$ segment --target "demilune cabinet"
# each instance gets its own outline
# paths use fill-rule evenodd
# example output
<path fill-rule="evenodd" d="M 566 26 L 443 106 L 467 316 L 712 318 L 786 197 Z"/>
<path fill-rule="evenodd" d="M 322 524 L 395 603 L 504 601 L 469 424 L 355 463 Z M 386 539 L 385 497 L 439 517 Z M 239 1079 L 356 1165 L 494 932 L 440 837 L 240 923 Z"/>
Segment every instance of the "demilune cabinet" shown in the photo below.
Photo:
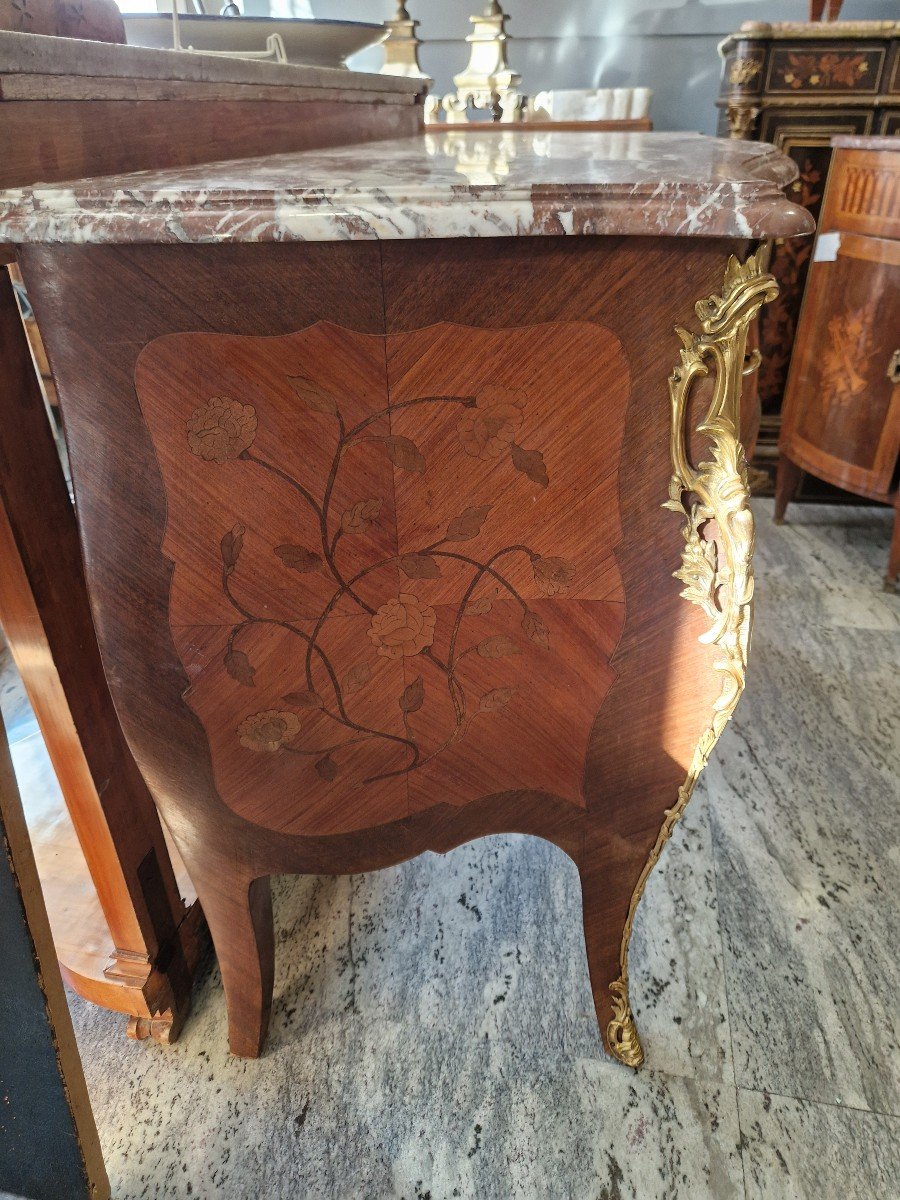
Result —
<path fill-rule="evenodd" d="M 900 508 L 898 504 L 898 458 L 900 454 L 900 144 L 886 138 L 837 138 L 834 142 L 834 158 L 797 335 L 783 411 L 776 494 L 776 520 L 781 520 L 804 471 L 864 497 L 896 505 L 897 514 L 885 585 L 895 587 L 900 569 Z"/>

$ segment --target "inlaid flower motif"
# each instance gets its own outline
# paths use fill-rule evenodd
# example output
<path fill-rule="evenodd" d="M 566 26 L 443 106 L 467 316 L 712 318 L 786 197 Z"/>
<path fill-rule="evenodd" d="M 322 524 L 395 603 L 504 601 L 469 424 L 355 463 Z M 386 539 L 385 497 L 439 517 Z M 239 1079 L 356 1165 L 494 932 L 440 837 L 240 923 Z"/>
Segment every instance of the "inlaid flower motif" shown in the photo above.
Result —
<path fill-rule="evenodd" d="M 575 575 L 575 570 L 574 566 L 561 558 L 551 556 L 547 557 L 537 556 L 532 562 L 534 578 L 539 588 L 544 595 L 551 596 L 568 589 Z"/>
<path fill-rule="evenodd" d="M 249 749 L 262 752 L 276 752 L 286 743 L 295 738 L 300 731 L 300 720 L 294 712 L 279 710 L 265 710 L 246 717 L 238 727 L 238 736 L 241 745 Z"/>
<path fill-rule="evenodd" d="M 478 397 L 474 408 L 467 409 L 459 420 L 457 427 L 460 444 L 469 455 L 484 460 L 498 459 L 508 451 L 514 442 L 522 424 L 523 416 L 521 408 L 515 401 L 519 394 L 508 389 L 492 387 L 484 389 Z"/>
<path fill-rule="evenodd" d="M 462 656 L 474 651 L 484 662 L 520 655 L 522 645 L 504 632 L 488 633 L 462 651 L 456 649 L 456 636 L 434 653 L 436 611 L 410 591 L 401 592 L 373 612 L 336 565 L 336 553 L 349 553 L 350 539 L 364 540 L 380 515 L 383 501 L 377 497 L 353 497 L 343 511 L 328 511 L 333 485 L 347 446 L 377 442 L 396 469 L 420 474 L 427 466 L 422 449 L 406 436 L 366 433 L 376 417 L 390 417 L 390 409 L 366 416 L 357 426 L 349 425 L 334 394 L 305 376 L 291 376 L 292 387 L 311 413 L 338 419 L 330 478 L 321 500 L 280 467 L 248 452 L 259 428 L 255 407 L 224 396 L 211 397 L 195 410 L 185 425 L 189 448 L 200 460 L 221 464 L 241 458 L 255 472 L 271 472 L 295 490 L 305 509 L 311 505 L 320 515 L 321 537 L 275 544 L 273 553 L 292 571 L 330 576 L 339 592 L 368 614 L 368 639 L 379 655 L 399 662 L 426 652 L 430 674 L 403 681 L 397 699 L 405 735 L 357 724 L 347 714 L 344 701 L 373 683 L 374 656 L 359 657 L 359 644 L 352 649 L 353 659 L 331 662 L 328 651 L 316 638 L 335 605 L 333 599 L 322 609 L 312 635 L 283 624 L 307 643 L 307 663 L 316 669 L 315 681 L 307 672 L 275 701 L 288 707 L 259 711 L 243 718 L 233 732 L 240 746 L 257 753 L 289 755 L 298 772 L 308 765 L 312 783 L 330 783 L 353 764 L 359 742 L 388 742 L 392 755 L 403 745 L 406 760 L 398 768 L 392 763 L 364 780 L 367 784 L 416 770 L 434 754 L 423 757 L 412 716 L 425 706 L 442 675 L 452 711 L 440 752 L 464 737 L 474 718 L 503 711 L 516 696 L 516 686 L 506 683 L 485 689 L 486 681 L 461 681 L 456 671 Z M 568 588 L 576 568 L 562 558 L 543 557 L 524 544 L 502 544 L 483 562 L 493 502 L 464 505 L 464 498 L 437 542 L 376 562 L 365 571 L 398 566 L 410 581 L 442 579 L 442 558 L 461 559 L 496 580 L 492 595 L 473 597 L 468 588 L 457 605 L 456 622 L 489 612 L 502 587 L 522 608 L 519 625 L 526 639 L 545 652 L 551 650 L 551 631 L 502 573 L 504 559 L 515 554 L 531 565 L 541 592 L 551 596 Z M 422 396 L 404 405 L 448 405 L 447 419 L 467 454 L 487 462 L 492 470 L 517 472 L 542 489 L 551 484 L 542 449 L 520 444 L 525 402 L 525 391 L 491 387 L 475 395 Z M 272 621 L 243 608 L 234 598 L 235 575 L 250 570 L 242 554 L 247 527 L 239 520 L 219 532 L 222 590 L 243 620 L 234 624 L 221 664 L 238 689 L 253 689 L 264 664 L 254 664 L 248 651 L 235 648 L 243 629 Z M 311 749 L 302 735 L 308 731 L 303 709 L 316 712 L 315 730 L 328 721 L 339 727 L 326 749 Z M 451 552 L 438 550 L 445 543 L 455 546 Z M 459 404 L 466 410 L 459 421 Z"/>
<path fill-rule="evenodd" d="M 837 87 L 854 88 L 858 78 L 868 73 L 869 65 L 865 53 L 851 56 L 834 53 L 828 53 L 820 56 L 789 54 L 787 59 L 791 70 L 782 70 L 782 80 L 795 90 L 804 86 L 817 87 L 821 85 L 832 88 Z"/>
<path fill-rule="evenodd" d="M 435 615 L 433 608 L 421 603 L 415 595 L 402 592 L 397 598 L 393 598 L 380 607 L 372 618 L 368 634 L 380 655 L 394 659 L 416 655 L 434 643 Z"/>
<path fill-rule="evenodd" d="M 203 460 L 221 464 L 235 459 L 253 443 L 257 428 L 256 408 L 225 397 L 213 397 L 196 409 L 187 423 L 187 439 L 191 451 Z"/>

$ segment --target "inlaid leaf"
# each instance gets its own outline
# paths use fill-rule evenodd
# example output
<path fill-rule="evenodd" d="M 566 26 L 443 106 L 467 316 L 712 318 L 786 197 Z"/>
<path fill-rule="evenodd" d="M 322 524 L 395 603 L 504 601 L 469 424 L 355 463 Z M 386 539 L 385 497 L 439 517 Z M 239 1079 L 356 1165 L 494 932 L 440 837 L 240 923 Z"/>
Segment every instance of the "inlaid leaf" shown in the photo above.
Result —
<path fill-rule="evenodd" d="M 520 652 L 518 646 L 507 635 L 496 635 L 483 640 L 477 647 L 477 653 L 484 658 L 493 659 L 515 655 Z"/>
<path fill-rule="evenodd" d="M 566 591 L 573 581 L 575 574 L 575 566 L 560 557 L 535 555 L 532 559 L 532 568 L 535 581 L 543 594 L 550 596 Z"/>
<path fill-rule="evenodd" d="M 483 695 L 479 703 L 479 712 L 485 712 L 496 711 L 506 706 L 515 694 L 517 688 L 513 687 L 504 687 L 491 690 Z"/>
<path fill-rule="evenodd" d="M 358 690 L 371 680 L 371 668 L 368 662 L 362 662 L 349 670 L 344 676 L 342 680 L 342 690 L 346 696 Z"/>
<path fill-rule="evenodd" d="M 244 652 L 237 650 L 231 650 L 225 654 L 224 665 L 229 676 L 244 686 L 250 687 L 254 686 L 254 676 L 255 670 Z"/>
<path fill-rule="evenodd" d="M 445 537 L 445 541 L 465 541 L 476 537 L 480 532 L 483 524 L 492 506 L 471 507 L 466 509 L 458 516 L 449 521 Z"/>
<path fill-rule="evenodd" d="M 406 687 L 401 695 L 399 703 L 401 711 L 406 714 L 418 711 L 422 706 L 424 702 L 424 685 L 421 677 L 418 677 Z"/>
<path fill-rule="evenodd" d="M 245 530 L 244 526 L 240 524 L 235 524 L 232 529 L 223 536 L 220 542 L 221 554 L 226 574 L 230 574 L 235 567 L 242 549 Z"/>
<path fill-rule="evenodd" d="M 405 574 L 410 578 L 419 579 L 433 579 L 441 576 L 441 570 L 436 560 L 428 554 L 409 554 L 401 557 L 400 565 Z"/>
<path fill-rule="evenodd" d="M 335 779 L 339 771 L 339 766 L 329 753 L 315 762 L 315 770 L 322 779 L 329 782 Z"/>
<path fill-rule="evenodd" d="M 324 703 L 322 697 L 316 692 L 312 690 L 305 690 L 286 693 L 282 698 L 285 703 L 294 707 L 310 709 L 319 709 L 323 707 Z"/>
<path fill-rule="evenodd" d="M 380 514 L 382 503 L 380 499 L 369 499 L 357 503 L 343 513 L 341 519 L 341 528 L 344 533 L 351 534 L 362 532 L 374 522 Z"/>
<path fill-rule="evenodd" d="M 385 448 L 389 458 L 394 465 L 403 470 L 411 472 L 423 472 L 426 467 L 425 459 L 414 442 L 405 437 L 394 435 L 380 438 Z"/>
<path fill-rule="evenodd" d="M 319 554 L 304 547 L 287 544 L 276 546 L 275 553 L 286 566 L 304 574 L 322 569 L 323 561 Z"/>
<path fill-rule="evenodd" d="M 516 469 L 526 475 L 529 479 L 543 487 L 547 487 L 549 483 L 549 478 L 542 454 L 539 450 L 526 450 L 513 442 L 511 449 L 511 461 Z"/>
<path fill-rule="evenodd" d="M 337 402 L 331 393 L 307 376 L 303 375 L 287 376 L 296 394 L 309 410 L 329 415 L 336 416 L 338 412 Z"/>
<path fill-rule="evenodd" d="M 483 615 L 489 613 L 492 609 L 493 601 L 490 596 L 486 595 L 478 599 L 470 602 L 466 607 L 465 612 L 469 615 Z"/>
<path fill-rule="evenodd" d="M 526 635 L 531 641 L 545 649 L 550 649 L 549 634 L 546 624 L 539 614 L 529 609 L 524 615 L 521 624 Z"/>

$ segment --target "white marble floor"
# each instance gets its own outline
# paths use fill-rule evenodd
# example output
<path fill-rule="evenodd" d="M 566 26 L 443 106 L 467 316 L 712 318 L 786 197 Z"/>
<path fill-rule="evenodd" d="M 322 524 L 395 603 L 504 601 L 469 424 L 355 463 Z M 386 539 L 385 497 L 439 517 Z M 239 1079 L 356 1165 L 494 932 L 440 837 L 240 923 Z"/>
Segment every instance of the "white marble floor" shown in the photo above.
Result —
<path fill-rule="evenodd" d="M 126 1042 L 121 1020 L 72 998 L 72 1010 L 116 1199 L 147 1197 L 463 1200 L 887 1200 L 900 1194 L 900 970 L 900 820 L 900 598 L 880 592 L 892 516 L 887 510 L 795 506 L 785 528 L 771 525 L 771 502 L 755 502 L 759 526 L 757 623 L 747 696 L 645 894 L 632 952 L 632 989 L 648 1062 L 635 1074 L 603 1056 L 587 987 L 576 870 L 559 850 L 530 838 L 498 837 L 368 876 L 282 880 L 275 891 L 278 944 L 276 1002 L 267 1054 L 257 1062 L 234 1061 L 226 1054 L 224 1005 L 217 970 L 210 964 L 197 991 L 193 1018 L 176 1047 Z"/>

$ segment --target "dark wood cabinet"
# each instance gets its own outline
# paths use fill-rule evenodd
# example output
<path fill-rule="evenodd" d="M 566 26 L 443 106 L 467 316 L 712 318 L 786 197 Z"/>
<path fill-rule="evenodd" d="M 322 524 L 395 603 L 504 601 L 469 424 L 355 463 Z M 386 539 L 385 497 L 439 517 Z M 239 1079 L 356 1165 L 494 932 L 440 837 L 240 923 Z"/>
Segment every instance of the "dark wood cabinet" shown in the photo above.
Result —
<path fill-rule="evenodd" d="M 803 471 L 865 497 L 897 505 L 897 466 L 900 453 L 900 145 L 887 138 L 838 138 L 834 144 L 834 156 L 785 395 L 780 442 L 775 517 L 781 519 Z M 900 519 L 897 520 L 885 585 L 894 586 L 900 570 Z"/>
<path fill-rule="evenodd" d="M 849 21 L 832 23 L 747 23 L 722 46 L 725 57 L 719 100 L 719 133 L 732 137 L 772 142 L 796 162 L 799 174 L 789 193 L 819 221 L 832 153 L 832 138 L 837 135 L 895 135 L 900 133 L 900 21 Z M 807 240 L 775 240 L 769 269 L 779 282 L 780 295 L 760 316 L 759 334 L 763 360 L 759 376 L 760 432 L 753 463 L 773 480 L 777 461 L 782 405 L 810 263 L 811 243 Z"/>

